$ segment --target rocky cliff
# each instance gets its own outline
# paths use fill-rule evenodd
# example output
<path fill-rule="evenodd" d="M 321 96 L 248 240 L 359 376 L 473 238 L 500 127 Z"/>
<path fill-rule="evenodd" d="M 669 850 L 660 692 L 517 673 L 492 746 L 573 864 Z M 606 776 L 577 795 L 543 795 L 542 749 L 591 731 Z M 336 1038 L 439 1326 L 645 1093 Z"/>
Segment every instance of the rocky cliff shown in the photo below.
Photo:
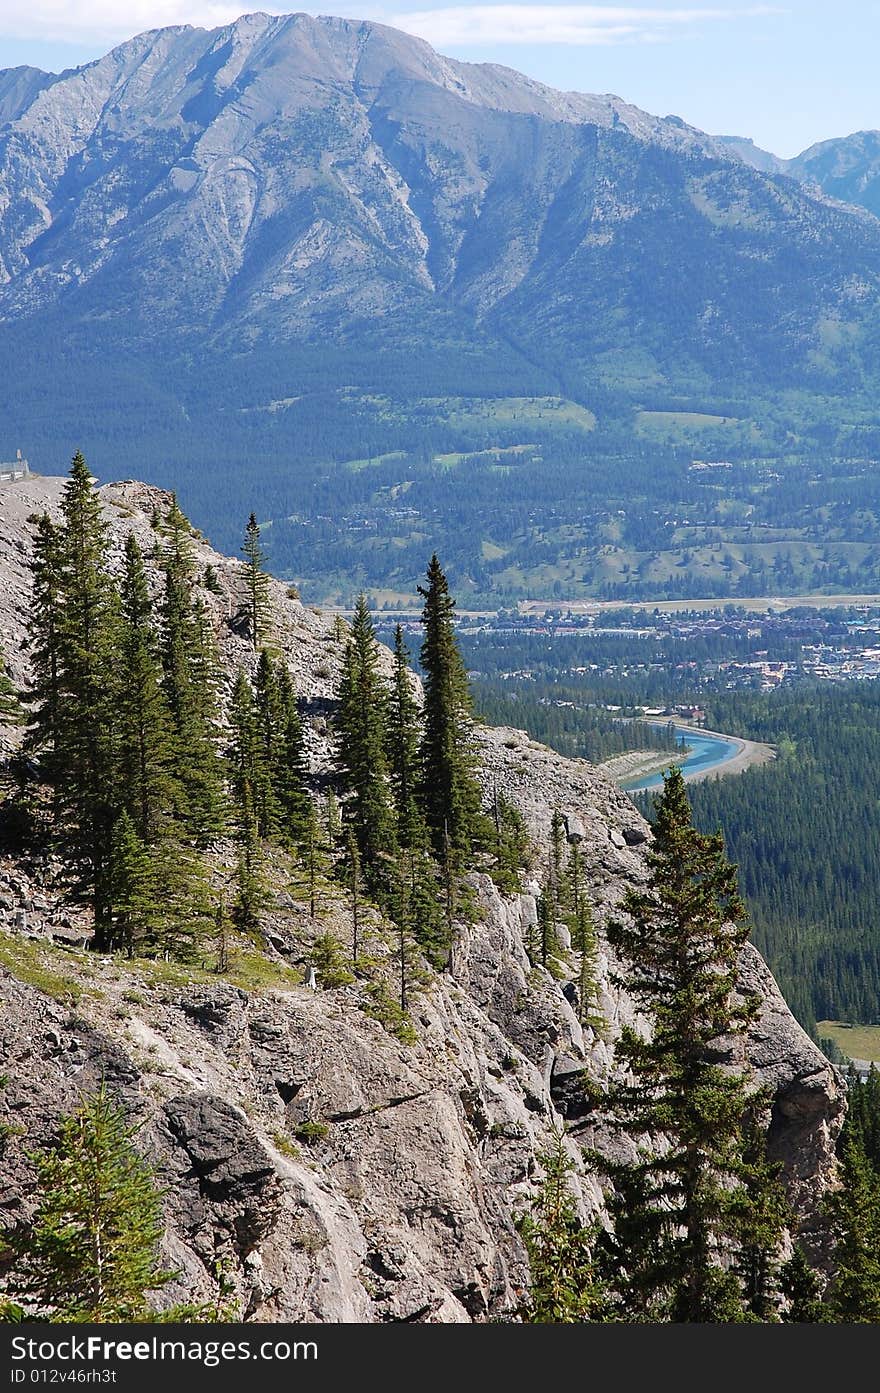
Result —
<path fill-rule="evenodd" d="M 0 1165 L 0 1220 L 6 1228 L 26 1225 L 35 1201 L 30 1150 L 50 1135 L 60 1114 L 103 1077 L 124 1100 L 166 1188 L 167 1259 L 180 1274 L 165 1299 L 213 1296 L 220 1263 L 247 1320 L 473 1322 L 512 1312 L 528 1280 L 525 1254 L 514 1223 L 540 1179 L 539 1153 L 564 1117 L 573 1157 L 581 1144 L 603 1146 L 600 1088 L 614 1067 L 614 1038 L 635 1013 L 625 992 L 611 987 L 609 952 L 600 954 L 602 1033 L 581 1028 L 570 1003 L 572 983 L 530 965 L 523 943 L 536 916 L 535 884 L 503 899 L 487 877 L 473 877 L 477 912 L 460 927 L 448 969 L 428 980 L 411 1009 L 416 1038 L 407 1044 L 366 1013 L 359 983 L 315 991 L 295 971 L 309 942 L 327 925 L 345 939 L 349 929 L 344 902 L 327 898 L 316 921 L 279 879 L 269 911 L 263 979 L 241 985 L 167 963 L 128 962 L 85 951 L 88 917 L 64 901 L 51 855 L 0 859 L 0 1110 L 6 1126 Z M 741 963 L 742 988 L 759 990 L 763 1008 L 747 1045 L 756 1078 L 772 1092 L 770 1135 L 809 1243 L 821 1246 L 815 1207 L 834 1175 L 833 1142 L 844 1111 L 842 1080 L 795 1023 L 759 955 L 746 948 Z M 644 878 L 648 830 L 627 797 L 584 761 L 567 761 L 512 729 L 481 732 L 488 778 L 520 808 L 534 837 L 546 844 L 552 810 L 560 807 L 579 828 L 600 929 L 628 885 Z M 61 480 L 32 478 L 0 489 L 0 630 L 18 680 L 27 678 L 28 557 L 34 512 L 57 509 Z M 341 653 L 332 623 L 272 583 L 276 633 L 302 692 L 314 772 L 320 778 L 327 756 L 326 716 Z M 241 565 L 197 543 L 198 562 L 214 566 L 221 592 L 204 591 L 228 667 L 254 661 L 239 624 Z M 117 549 L 131 528 L 149 543 L 157 491 L 130 482 L 105 486 L 100 493 Z M 601 1191 L 580 1166 L 580 1195 L 585 1213 L 601 1208 Z"/>

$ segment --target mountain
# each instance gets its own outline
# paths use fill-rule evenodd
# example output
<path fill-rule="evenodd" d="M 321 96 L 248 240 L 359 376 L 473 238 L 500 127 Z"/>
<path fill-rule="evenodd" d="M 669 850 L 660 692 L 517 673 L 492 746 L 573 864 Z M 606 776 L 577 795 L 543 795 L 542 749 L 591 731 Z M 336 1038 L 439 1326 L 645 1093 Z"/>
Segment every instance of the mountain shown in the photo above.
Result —
<path fill-rule="evenodd" d="M 103 477 L 125 470 L 178 489 L 193 515 L 223 545 L 232 546 L 243 514 L 258 507 L 276 568 L 346 597 L 361 582 L 395 597 L 420 572 L 426 532 L 446 546 L 464 590 L 505 595 L 621 585 L 674 536 L 690 458 L 797 458 L 830 444 L 832 456 L 866 453 L 845 432 L 871 428 L 880 378 L 880 222 L 789 178 L 757 170 L 677 118 L 656 119 L 615 98 L 558 93 L 504 67 L 447 60 L 421 41 L 375 23 L 254 14 L 212 32 L 185 26 L 146 32 L 86 67 L 54 77 L 19 69 L 0 75 L 0 376 L 0 440 L 23 447 L 37 469 L 60 468 L 77 445 Z M 612 575 L 606 578 L 597 529 L 616 528 L 623 479 L 642 519 Z M 568 557 L 573 528 L 588 530 Z M 649 530 L 663 517 L 663 546 Z"/>
<path fill-rule="evenodd" d="M 876 216 L 880 216 L 880 131 L 858 131 L 850 135 L 816 143 L 792 159 L 783 159 L 758 147 L 750 138 L 730 136 L 715 137 L 716 145 L 754 169 L 770 174 L 784 174 L 806 186 L 810 186 L 841 202 L 863 207 Z"/>
<path fill-rule="evenodd" d="M 816 184 L 828 195 L 847 203 L 860 205 L 876 216 L 880 218 L 880 130 L 857 132 L 849 136 L 817 143 L 787 163 L 787 172 L 803 182 Z"/>
<path fill-rule="evenodd" d="M 735 156 L 754 169 L 767 174 L 783 174 L 788 172 L 789 162 L 757 146 L 751 138 L 731 136 L 716 137 L 716 143 L 728 153 Z"/>
<path fill-rule="evenodd" d="M 517 286 L 538 251 L 536 230 L 566 184 L 590 179 L 597 131 L 618 129 L 630 140 L 670 150 L 700 149 L 699 138 L 680 123 L 658 121 L 611 99 L 563 95 L 498 67 L 475 67 L 443 59 L 420 41 L 377 25 L 252 14 L 221 30 L 167 29 L 142 35 L 89 66 L 42 86 L 20 79 L 11 85 L 9 124 L 3 135 L 2 176 L 6 213 L 0 245 L 3 318 L 30 315 L 72 295 L 77 316 L 101 310 L 122 323 L 135 310 L 140 320 L 121 329 L 126 342 L 168 330 L 280 335 L 411 305 L 414 296 L 443 294 L 481 316 Z M 516 200 L 535 200 L 495 268 L 487 266 L 488 235 L 496 241 Z"/>
<path fill-rule="evenodd" d="M 521 892 L 501 895 L 486 874 L 471 875 L 472 912 L 458 922 L 449 963 L 411 991 L 412 1034 L 402 1040 L 377 1010 L 369 975 L 395 968 L 395 949 L 374 906 L 361 901 L 362 960 L 358 976 L 314 990 L 304 973 L 318 939 L 327 933 L 348 946 L 353 930 L 349 898 L 338 882 L 319 878 L 316 913 L 310 913 L 306 871 L 273 846 L 259 938 L 232 943 L 227 969 L 218 971 L 212 943 L 193 964 L 89 952 L 90 911 L 71 897 L 64 867 L 52 845 L 16 846 L 15 827 L 0 823 L 0 1042 L 6 1073 L 3 1089 L 3 1231 L 26 1236 L 34 1209 L 34 1157 L 82 1095 L 103 1082 L 122 1102 L 163 1188 L 166 1266 L 178 1275 L 160 1299 L 198 1301 L 215 1297 L 218 1270 L 244 1320 L 263 1322 L 480 1322 L 511 1318 L 528 1284 L 528 1264 L 515 1217 L 527 1209 L 540 1181 L 540 1158 L 565 1118 L 577 1203 L 585 1216 L 601 1209 L 601 1191 L 580 1150 L 628 1144 L 603 1128 L 600 1094 L 615 1071 L 615 1043 L 623 1026 L 638 1023 L 603 936 L 597 968 L 604 1029 L 581 1025 L 571 1004 L 578 969 L 561 929 L 554 973 L 530 961 L 526 948 L 537 923 L 537 883 L 525 876 Z M 759 954 L 747 945 L 740 960 L 740 987 L 761 1001 L 747 1047 L 756 1084 L 765 1087 L 770 1155 L 781 1164 L 807 1249 L 820 1258 L 826 1239 L 820 1205 L 837 1172 L 833 1146 L 845 1111 L 844 1081 L 793 1020 Z M 625 794 L 585 761 L 568 761 L 517 731 L 482 730 L 483 795 L 504 795 L 520 809 L 536 846 L 546 849 L 552 809 L 562 807 L 582 834 L 579 856 L 600 930 L 628 887 L 645 884 L 648 829 Z M 273 648 L 293 672 L 301 698 L 314 790 L 325 787 L 330 741 L 327 722 L 337 687 L 343 643 L 330 616 L 302 606 L 285 585 L 272 580 Z M 19 683 L 29 674 L 30 561 L 37 518 L 46 511 L 58 519 L 61 480 L 33 477 L 0 487 L 0 617 L 7 657 Z M 253 673 L 258 659 L 238 619 L 245 579 L 242 565 L 193 538 L 198 574 L 214 573 L 198 593 L 222 658 L 227 693 L 241 666 Z M 99 490 L 115 566 L 130 532 L 142 543 L 152 589 L 158 585 L 154 519 L 170 502 L 155 489 L 127 479 Z M 21 730 L 0 725 L 0 806 Z M 227 884 L 234 850 L 225 842 L 211 850 L 219 886 Z M 731 1062 L 741 1070 L 743 1040 Z"/>
<path fill-rule="evenodd" d="M 343 20 L 250 15 L 221 30 L 167 29 L 141 35 L 96 63 L 43 84 L 29 75 L 10 82 L 0 153 L 0 187 L 5 213 L 0 230 L 0 316 L 13 325 L 54 314 L 80 339 L 93 337 L 130 349 L 170 338 L 176 348 L 231 349 L 333 334 L 335 340 L 375 330 L 377 320 L 403 314 L 419 348 L 426 332 L 414 316 L 487 342 L 499 338 L 555 376 L 561 369 L 582 394 L 603 382 L 638 390 L 725 382 L 765 372 L 767 355 L 789 349 L 788 379 L 807 372 L 821 318 L 845 309 L 861 324 L 862 300 L 846 290 L 865 271 L 876 294 L 880 230 L 718 158 L 712 142 L 675 119 L 657 120 L 615 100 L 558 93 L 506 69 L 444 60 L 421 41 L 380 26 Z"/>

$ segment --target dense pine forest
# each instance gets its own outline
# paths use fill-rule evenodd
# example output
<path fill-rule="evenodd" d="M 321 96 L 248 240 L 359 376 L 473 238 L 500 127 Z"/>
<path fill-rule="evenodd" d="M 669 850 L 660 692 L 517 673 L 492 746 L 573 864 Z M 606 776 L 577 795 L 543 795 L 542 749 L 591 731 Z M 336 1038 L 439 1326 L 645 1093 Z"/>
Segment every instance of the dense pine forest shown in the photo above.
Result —
<path fill-rule="evenodd" d="M 650 749 L 674 754 L 678 747 L 675 732 L 635 719 L 627 720 L 600 708 L 584 706 L 582 688 L 535 682 L 513 690 L 506 684 L 484 682 L 475 685 L 479 714 L 487 724 L 527 728 L 534 739 L 547 744 L 570 758 L 584 758 L 597 764 L 625 751 Z"/>
<path fill-rule="evenodd" d="M 769 961 L 793 1010 L 808 1027 L 823 1019 L 873 1023 L 880 1021 L 880 935 L 877 912 L 880 853 L 880 688 L 873 683 L 791 689 L 764 695 L 719 695 L 706 702 L 710 727 L 776 744 L 779 758 L 770 765 L 752 768 L 736 778 L 708 780 L 690 787 L 695 820 L 703 828 L 721 827 L 730 856 L 737 862 L 754 925 L 754 940 Z"/>

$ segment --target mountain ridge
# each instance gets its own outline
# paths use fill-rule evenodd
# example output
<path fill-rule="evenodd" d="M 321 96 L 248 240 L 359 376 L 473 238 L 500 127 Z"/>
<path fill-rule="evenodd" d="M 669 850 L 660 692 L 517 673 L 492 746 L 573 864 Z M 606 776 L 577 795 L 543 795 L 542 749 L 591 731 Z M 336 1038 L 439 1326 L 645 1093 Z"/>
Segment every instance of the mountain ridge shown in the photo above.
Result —
<path fill-rule="evenodd" d="M 44 87 L 33 75 L 5 81 L 20 114 L 0 127 L 0 370 L 9 388 L 0 404 L 0 438 L 18 444 L 44 474 L 78 442 L 101 476 L 126 470 L 178 490 L 197 521 L 226 546 L 257 496 L 276 567 L 299 575 L 298 545 L 308 545 L 307 574 L 331 516 L 350 498 L 354 523 L 408 490 L 400 526 L 362 580 L 396 591 L 402 559 L 425 526 L 461 533 L 451 511 L 472 468 L 489 499 L 483 534 L 463 568 L 464 580 L 486 573 L 480 548 L 515 548 L 539 509 L 569 528 L 601 509 L 574 577 L 597 575 L 596 526 L 619 511 L 616 480 L 630 476 L 632 497 L 657 508 L 651 471 L 686 473 L 689 457 L 796 458 L 828 438 L 834 455 L 864 457 L 880 385 L 880 221 L 781 174 L 761 174 L 676 118 L 653 118 L 615 99 L 556 93 L 506 68 L 456 63 L 396 30 L 353 20 L 252 16 L 218 30 L 154 30 Z M 494 519 L 540 458 L 556 491 L 519 509 L 496 537 Z M 417 496 L 443 471 L 444 499 Z"/>

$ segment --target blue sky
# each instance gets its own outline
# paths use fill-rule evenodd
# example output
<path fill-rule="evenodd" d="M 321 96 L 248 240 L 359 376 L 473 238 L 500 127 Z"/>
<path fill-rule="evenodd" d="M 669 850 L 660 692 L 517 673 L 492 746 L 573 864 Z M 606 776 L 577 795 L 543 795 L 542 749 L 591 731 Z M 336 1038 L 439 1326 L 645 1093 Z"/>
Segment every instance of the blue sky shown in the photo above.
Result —
<path fill-rule="evenodd" d="M 482 3 L 478 4 L 406 3 L 402 0 L 357 0 L 308 11 L 377 19 L 422 36 L 442 52 L 471 61 L 505 63 L 556 87 L 591 92 L 612 92 L 656 114 L 674 114 L 711 133 L 745 135 L 778 154 L 789 157 L 817 140 L 880 126 L 880 87 L 876 75 L 880 46 L 880 0 L 792 0 L 763 4 L 740 0 L 642 0 L 636 4 Z M 109 0 L 0 0 L 0 68 L 28 63 L 53 71 L 87 62 L 135 32 L 168 24 L 190 23 L 209 28 L 230 21 L 245 7 L 222 0 Z M 256 3 L 251 8 L 282 14 L 288 6 Z"/>

